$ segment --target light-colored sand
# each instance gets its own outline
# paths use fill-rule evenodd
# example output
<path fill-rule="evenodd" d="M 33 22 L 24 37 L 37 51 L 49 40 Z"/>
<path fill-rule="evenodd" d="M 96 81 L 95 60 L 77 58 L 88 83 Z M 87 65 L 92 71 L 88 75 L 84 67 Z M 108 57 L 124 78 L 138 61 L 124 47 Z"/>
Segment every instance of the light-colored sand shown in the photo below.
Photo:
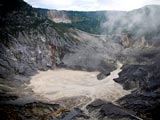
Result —
<path fill-rule="evenodd" d="M 123 65 L 119 64 L 118 63 L 118 68 L 114 71 L 106 78 L 102 80 L 97 80 L 97 77 L 96 77 L 99 72 L 94 72 L 76 71 L 63 69 L 51 70 L 43 72 L 38 72 L 40 73 L 34 76 L 33 76 L 30 82 L 29 87 L 31 87 L 35 94 L 36 94 L 50 101 L 59 100 L 57 99 L 66 98 L 80 96 L 85 96 L 92 99 L 92 101 L 95 99 L 103 99 L 108 101 L 112 101 L 112 102 L 127 94 L 129 94 L 129 91 L 123 90 L 122 86 L 119 84 L 113 81 L 113 79 L 118 77 L 118 73 L 122 70 L 119 68 Z"/>

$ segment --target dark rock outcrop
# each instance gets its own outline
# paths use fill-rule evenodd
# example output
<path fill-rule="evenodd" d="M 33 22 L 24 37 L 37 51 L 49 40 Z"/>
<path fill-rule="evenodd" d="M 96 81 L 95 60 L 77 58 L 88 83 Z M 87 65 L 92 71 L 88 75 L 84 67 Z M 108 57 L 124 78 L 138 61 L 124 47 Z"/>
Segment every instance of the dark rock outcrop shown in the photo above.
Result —
<path fill-rule="evenodd" d="M 99 99 L 96 100 L 87 106 L 87 108 L 90 114 L 91 114 L 98 119 L 111 119 L 116 120 L 114 119 L 118 120 L 123 119 L 133 120 L 137 120 L 139 118 L 137 117 L 136 119 L 135 113 L 131 112 L 127 112 L 125 109 L 113 104 L 113 103 L 103 101 Z"/>
<path fill-rule="evenodd" d="M 160 73 L 159 75 L 160 69 L 159 63 L 154 63 L 156 64 L 148 65 L 127 65 L 121 68 L 123 69 L 122 72 L 119 73 L 119 78 L 115 79 L 115 81 L 123 85 L 124 89 L 128 89 L 128 90 L 130 89 L 137 88 L 141 89 L 145 87 L 151 87 L 153 85 L 159 85 Z"/>
<path fill-rule="evenodd" d="M 126 66 L 121 69 L 123 69 L 122 72 L 119 73 L 119 78 L 115 79 L 115 81 L 123 85 L 123 88 L 127 90 L 140 87 L 141 86 L 146 84 L 144 83 L 148 81 L 145 80 L 149 79 L 147 77 L 148 73 L 146 69 L 147 67 L 144 65 L 126 65 Z"/>
<path fill-rule="evenodd" d="M 22 106 L 20 105 L 3 104 L 0 105 L 1 106 L 0 108 L 0 112 L 1 116 L 0 114 L 2 120 L 6 120 L 9 119 L 7 120 L 15 119 L 13 120 L 29 119 L 36 119 L 34 120 L 39 119 L 52 119 L 52 117 L 55 117 L 58 113 L 56 115 L 56 111 L 60 110 L 58 109 L 63 109 L 57 104 L 52 104 L 54 105 L 50 104 L 42 103 L 38 102 L 40 103 L 30 103 Z"/>
<path fill-rule="evenodd" d="M 70 109 L 68 112 L 64 113 L 60 119 L 65 120 L 72 120 L 81 119 L 85 120 L 90 118 L 90 117 L 84 114 L 83 111 L 78 108 L 72 108 L 74 109 Z"/>
<path fill-rule="evenodd" d="M 108 76 L 109 75 L 111 74 L 109 73 L 102 73 L 102 72 L 98 74 L 97 77 L 98 80 L 102 80 Z"/>
<path fill-rule="evenodd" d="M 31 98 L 28 99 L 24 97 L 25 98 L 18 98 L 18 96 L 10 94 L 0 94 L 1 99 L 0 102 L 0 119 L 3 120 L 32 120 L 30 119 L 39 120 L 70 120 L 75 119 L 73 120 L 80 119 L 89 119 L 90 117 L 85 114 L 81 109 L 77 108 L 69 108 L 62 106 L 59 104 L 53 104 L 41 102 L 37 100 L 33 99 L 31 101 Z M 17 100 L 19 99 L 19 101 Z"/>
<path fill-rule="evenodd" d="M 139 116 L 144 119 L 151 119 L 155 120 L 160 117 L 159 113 L 160 111 L 160 93 L 153 92 L 155 91 L 150 92 L 140 93 L 145 91 L 141 91 L 137 93 L 133 93 L 124 97 L 119 100 L 118 101 L 119 104 L 124 107 L 131 110 L 135 111 L 137 114 Z"/>
<path fill-rule="evenodd" d="M 120 77 L 117 79 L 115 81 L 123 85 L 124 89 L 130 89 L 134 88 L 135 90 L 131 92 L 132 93 L 124 97 L 117 101 L 120 105 L 128 109 L 130 109 L 136 112 L 138 116 L 140 116 L 145 119 L 157 119 L 155 118 L 159 117 L 160 107 L 160 90 L 159 92 L 160 86 L 160 69 L 158 61 L 156 64 L 148 65 L 129 65 L 125 66 L 121 73 L 120 72 Z"/>

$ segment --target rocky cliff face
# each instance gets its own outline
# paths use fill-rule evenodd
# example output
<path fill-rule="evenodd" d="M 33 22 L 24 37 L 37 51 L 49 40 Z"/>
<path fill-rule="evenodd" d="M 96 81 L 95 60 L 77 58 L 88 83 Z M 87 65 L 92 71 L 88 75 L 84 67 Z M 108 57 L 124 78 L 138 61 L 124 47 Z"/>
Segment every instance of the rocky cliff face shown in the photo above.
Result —
<path fill-rule="evenodd" d="M 71 23 L 71 21 L 67 15 L 64 11 L 50 10 L 47 12 L 47 17 L 53 21 L 57 23 Z"/>

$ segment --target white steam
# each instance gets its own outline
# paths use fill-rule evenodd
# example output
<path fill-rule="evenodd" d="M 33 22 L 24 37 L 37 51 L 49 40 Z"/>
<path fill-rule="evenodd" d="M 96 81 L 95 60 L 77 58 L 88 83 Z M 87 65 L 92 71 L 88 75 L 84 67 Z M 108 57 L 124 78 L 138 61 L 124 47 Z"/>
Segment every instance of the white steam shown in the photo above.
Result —
<path fill-rule="evenodd" d="M 120 12 L 116 14 L 113 12 L 107 12 L 106 15 L 106 22 L 102 23 L 102 29 L 105 33 L 112 34 L 118 33 L 131 32 L 137 35 L 141 36 L 145 34 L 149 34 L 158 31 L 160 26 L 160 19 L 159 14 L 160 10 L 160 6 L 153 5 L 151 6 L 147 6 L 143 8 L 135 10 L 128 12 Z"/>

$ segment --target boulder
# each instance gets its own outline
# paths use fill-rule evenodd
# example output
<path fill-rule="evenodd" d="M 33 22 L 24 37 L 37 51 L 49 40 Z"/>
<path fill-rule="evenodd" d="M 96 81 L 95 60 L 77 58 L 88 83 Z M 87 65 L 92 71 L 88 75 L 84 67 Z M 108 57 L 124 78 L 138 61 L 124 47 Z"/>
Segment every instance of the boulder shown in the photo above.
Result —
<path fill-rule="evenodd" d="M 111 72 L 106 73 L 102 73 L 102 72 L 98 74 L 97 77 L 98 80 L 102 80 L 111 74 L 109 73 Z"/>

